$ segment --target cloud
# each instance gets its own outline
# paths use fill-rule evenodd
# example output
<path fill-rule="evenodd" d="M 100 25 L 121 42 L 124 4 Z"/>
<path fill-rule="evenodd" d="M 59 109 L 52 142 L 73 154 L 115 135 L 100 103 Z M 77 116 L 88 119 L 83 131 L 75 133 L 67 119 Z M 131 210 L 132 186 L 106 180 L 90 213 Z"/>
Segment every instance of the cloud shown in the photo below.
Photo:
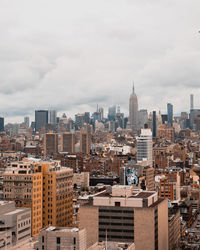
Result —
<path fill-rule="evenodd" d="M 105 0 L 99 1 L 95 0 L 55 1 L 40 0 L 30 1 L 20 0 L 16 1 L 2 0 L 0 4 L 0 33 L 1 37 L 0 46 L 0 114 L 5 116 L 7 121 L 20 121 L 24 115 L 30 115 L 33 120 L 34 109 L 55 108 L 60 112 L 66 112 L 70 117 L 79 112 L 96 111 L 96 105 L 103 106 L 106 110 L 109 105 L 117 104 L 121 106 L 122 111 L 128 114 L 128 102 L 134 80 L 139 102 L 139 108 L 146 108 L 150 111 L 158 108 L 165 112 L 167 102 L 173 103 L 175 114 L 189 109 L 189 94 L 194 92 L 195 96 L 200 94 L 199 84 L 200 74 L 200 37 L 198 33 L 200 17 L 199 13 L 200 5 L 199 1 L 193 2 L 173 0 L 162 1 L 148 0 L 133 1 L 127 0 Z M 199 103 L 195 102 L 198 108 Z"/>

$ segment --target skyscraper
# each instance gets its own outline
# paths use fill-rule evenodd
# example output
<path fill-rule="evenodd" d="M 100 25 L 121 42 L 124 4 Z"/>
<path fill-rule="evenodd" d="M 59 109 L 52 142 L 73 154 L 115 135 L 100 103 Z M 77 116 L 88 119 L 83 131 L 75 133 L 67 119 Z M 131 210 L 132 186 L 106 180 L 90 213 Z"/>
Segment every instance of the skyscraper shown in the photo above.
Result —
<path fill-rule="evenodd" d="M 173 105 L 169 103 L 167 103 L 167 108 L 168 122 L 172 127 L 173 125 Z"/>
<path fill-rule="evenodd" d="M 27 126 L 28 128 L 29 126 L 29 117 L 25 116 L 27 117 L 24 117 L 24 122 Z"/>
<path fill-rule="evenodd" d="M 47 124 L 48 124 L 48 111 L 46 110 L 36 110 L 35 113 L 35 130 L 38 131 Z"/>
<path fill-rule="evenodd" d="M 150 129 L 141 129 L 141 134 L 138 138 L 137 136 L 137 162 L 146 161 L 147 161 L 148 165 L 151 166 L 152 166 L 152 157 L 153 153 L 152 148 L 152 133 Z"/>
<path fill-rule="evenodd" d="M 129 102 L 129 118 L 130 128 L 134 131 L 136 131 L 138 126 L 138 102 L 137 97 L 134 90 L 134 84 L 133 87 L 133 91 L 130 97 Z"/>
<path fill-rule="evenodd" d="M 4 131 L 4 118 L 2 117 L 0 117 L 0 132 L 3 131 Z"/>
<path fill-rule="evenodd" d="M 48 113 L 48 123 L 51 124 L 56 124 L 56 120 L 57 114 L 56 110 L 49 110 Z"/>
<path fill-rule="evenodd" d="M 190 96 L 190 110 L 194 109 L 194 95 L 192 93 Z"/>
<path fill-rule="evenodd" d="M 108 120 L 111 121 L 115 120 L 116 110 L 116 106 L 111 106 L 113 107 L 109 107 L 108 112 Z"/>
<path fill-rule="evenodd" d="M 157 136 L 157 124 L 156 111 L 153 111 L 153 138 L 156 138 Z"/>

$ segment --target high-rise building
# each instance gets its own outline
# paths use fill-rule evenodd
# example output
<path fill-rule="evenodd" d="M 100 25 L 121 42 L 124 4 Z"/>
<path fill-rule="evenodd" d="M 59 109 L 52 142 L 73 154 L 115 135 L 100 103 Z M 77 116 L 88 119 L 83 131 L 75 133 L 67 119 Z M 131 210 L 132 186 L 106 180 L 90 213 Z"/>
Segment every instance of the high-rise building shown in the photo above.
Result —
<path fill-rule="evenodd" d="M 116 113 L 116 127 L 120 127 L 120 128 L 124 129 L 124 113 Z"/>
<path fill-rule="evenodd" d="M 67 133 L 63 133 L 61 136 L 61 152 L 66 152 L 70 153 L 70 154 L 75 152 L 75 134 L 74 134 L 70 132 L 65 132 Z"/>
<path fill-rule="evenodd" d="M 153 111 L 153 138 L 156 138 L 157 136 L 157 122 L 156 111 Z"/>
<path fill-rule="evenodd" d="M 43 127 L 45 127 L 48 123 L 48 111 L 46 110 L 36 110 L 35 113 L 35 130 L 38 131 Z"/>
<path fill-rule="evenodd" d="M 44 136 L 44 155 L 50 155 L 48 156 L 56 154 L 58 151 L 58 135 L 55 133 L 46 133 Z"/>
<path fill-rule="evenodd" d="M 77 129 L 81 129 L 82 128 L 85 121 L 85 115 L 83 114 L 76 114 L 75 117 L 75 124 Z"/>
<path fill-rule="evenodd" d="M 116 106 L 111 106 L 113 107 L 109 107 L 108 112 L 108 120 L 110 121 L 114 121 L 115 120 L 116 110 Z"/>
<path fill-rule="evenodd" d="M 24 118 L 24 122 L 27 126 L 28 128 L 30 123 L 29 121 L 29 117 L 27 116 L 25 117 Z"/>
<path fill-rule="evenodd" d="M 72 186 L 73 178 L 73 170 L 65 167 L 60 166 L 57 161 L 52 167 L 48 162 L 42 164 L 43 186 L 43 227 L 50 225 L 55 226 L 72 226 L 73 214 L 73 184 Z"/>
<path fill-rule="evenodd" d="M 168 250 L 168 203 L 167 199 L 158 198 L 156 191 L 144 191 L 135 189 L 131 186 L 126 186 L 118 185 L 110 187 L 106 190 L 94 196 L 93 201 L 80 207 L 80 227 L 85 227 L 87 232 L 87 247 L 91 246 L 94 242 L 108 240 L 106 241 L 125 242 L 134 242 L 137 250 L 151 249 Z"/>
<path fill-rule="evenodd" d="M 88 133 L 86 131 L 82 130 L 80 134 L 80 152 L 84 154 L 89 154 L 90 152 L 90 146 L 91 142 L 90 141 L 90 137 Z"/>
<path fill-rule="evenodd" d="M 189 114 L 190 120 L 190 127 L 193 131 L 197 131 L 196 130 L 195 118 L 199 118 L 200 116 L 200 109 L 191 109 L 190 112 L 190 116 Z"/>
<path fill-rule="evenodd" d="M 100 118 L 101 122 L 103 120 L 104 116 L 104 110 L 101 106 L 101 108 L 99 108 Z"/>
<path fill-rule="evenodd" d="M 147 161 L 148 165 L 151 166 L 152 166 L 153 151 L 152 150 L 152 133 L 150 129 L 141 129 L 141 133 L 139 137 L 137 137 L 137 161 L 138 163 L 143 161 Z"/>
<path fill-rule="evenodd" d="M 167 103 L 167 109 L 168 121 L 168 125 L 169 123 L 172 127 L 173 125 L 173 105 L 169 103 Z"/>
<path fill-rule="evenodd" d="M 148 113 L 146 109 L 141 109 L 143 110 L 139 110 L 138 115 L 138 128 L 144 128 L 144 125 L 148 123 Z"/>
<path fill-rule="evenodd" d="M 56 110 L 49 110 L 48 113 L 48 123 L 50 124 L 54 124 L 55 126 L 56 122 L 57 114 Z"/>
<path fill-rule="evenodd" d="M 133 91 L 130 97 L 129 102 L 129 119 L 130 127 L 132 131 L 136 131 L 138 127 L 138 102 L 137 97 L 134 90 L 134 84 L 133 87 Z"/>
<path fill-rule="evenodd" d="M 190 96 L 190 110 L 194 109 L 194 95 L 192 93 Z"/>
<path fill-rule="evenodd" d="M 2 117 L 0 117 L 0 132 L 3 131 L 4 131 L 4 118 Z"/>

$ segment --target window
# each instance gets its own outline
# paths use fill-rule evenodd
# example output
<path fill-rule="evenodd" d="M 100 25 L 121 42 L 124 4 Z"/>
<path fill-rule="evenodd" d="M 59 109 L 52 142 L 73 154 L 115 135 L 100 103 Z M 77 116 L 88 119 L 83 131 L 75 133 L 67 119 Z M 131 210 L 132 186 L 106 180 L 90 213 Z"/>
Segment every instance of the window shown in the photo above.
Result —
<path fill-rule="evenodd" d="M 60 246 L 60 237 L 57 237 L 56 240 L 57 246 Z"/>
<path fill-rule="evenodd" d="M 115 206 L 120 207 L 120 202 L 115 202 Z"/>

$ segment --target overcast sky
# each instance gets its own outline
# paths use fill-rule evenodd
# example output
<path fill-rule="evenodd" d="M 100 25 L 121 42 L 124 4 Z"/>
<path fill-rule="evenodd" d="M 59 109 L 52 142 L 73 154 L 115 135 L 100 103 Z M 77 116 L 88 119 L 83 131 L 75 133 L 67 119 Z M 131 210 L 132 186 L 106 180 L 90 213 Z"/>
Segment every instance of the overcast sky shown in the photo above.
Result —
<path fill-rule="evenodd" d="M 93 112 L 96 108 L 97 104 L 105 108 L 107 113 L 107 107 L 114 104 L 120 105 L 123 112 L 128 113 L 128 106 L 129 96 L 132 90 L 132 81 L 134 81 L 140 109 L 145 108 L 149 111 L 156 109 L 166 113 L 166 103 L 171 102 L 174 106 L 174 113 L 189 110 L 189 93 L 195 93 L 195 106 L 200 108 L 200 32 L 200 0 L 194 0 L 56 0 L 0 0 L 0 115 L 4 116 L 6 122 L 19 122 L 27 115 L 33 118 L 35 109 L 44 109 L 51 108 L 56 109 L 61 113 L 66 112 L 68 117 L 80 112 L 89 111 Z"/>

